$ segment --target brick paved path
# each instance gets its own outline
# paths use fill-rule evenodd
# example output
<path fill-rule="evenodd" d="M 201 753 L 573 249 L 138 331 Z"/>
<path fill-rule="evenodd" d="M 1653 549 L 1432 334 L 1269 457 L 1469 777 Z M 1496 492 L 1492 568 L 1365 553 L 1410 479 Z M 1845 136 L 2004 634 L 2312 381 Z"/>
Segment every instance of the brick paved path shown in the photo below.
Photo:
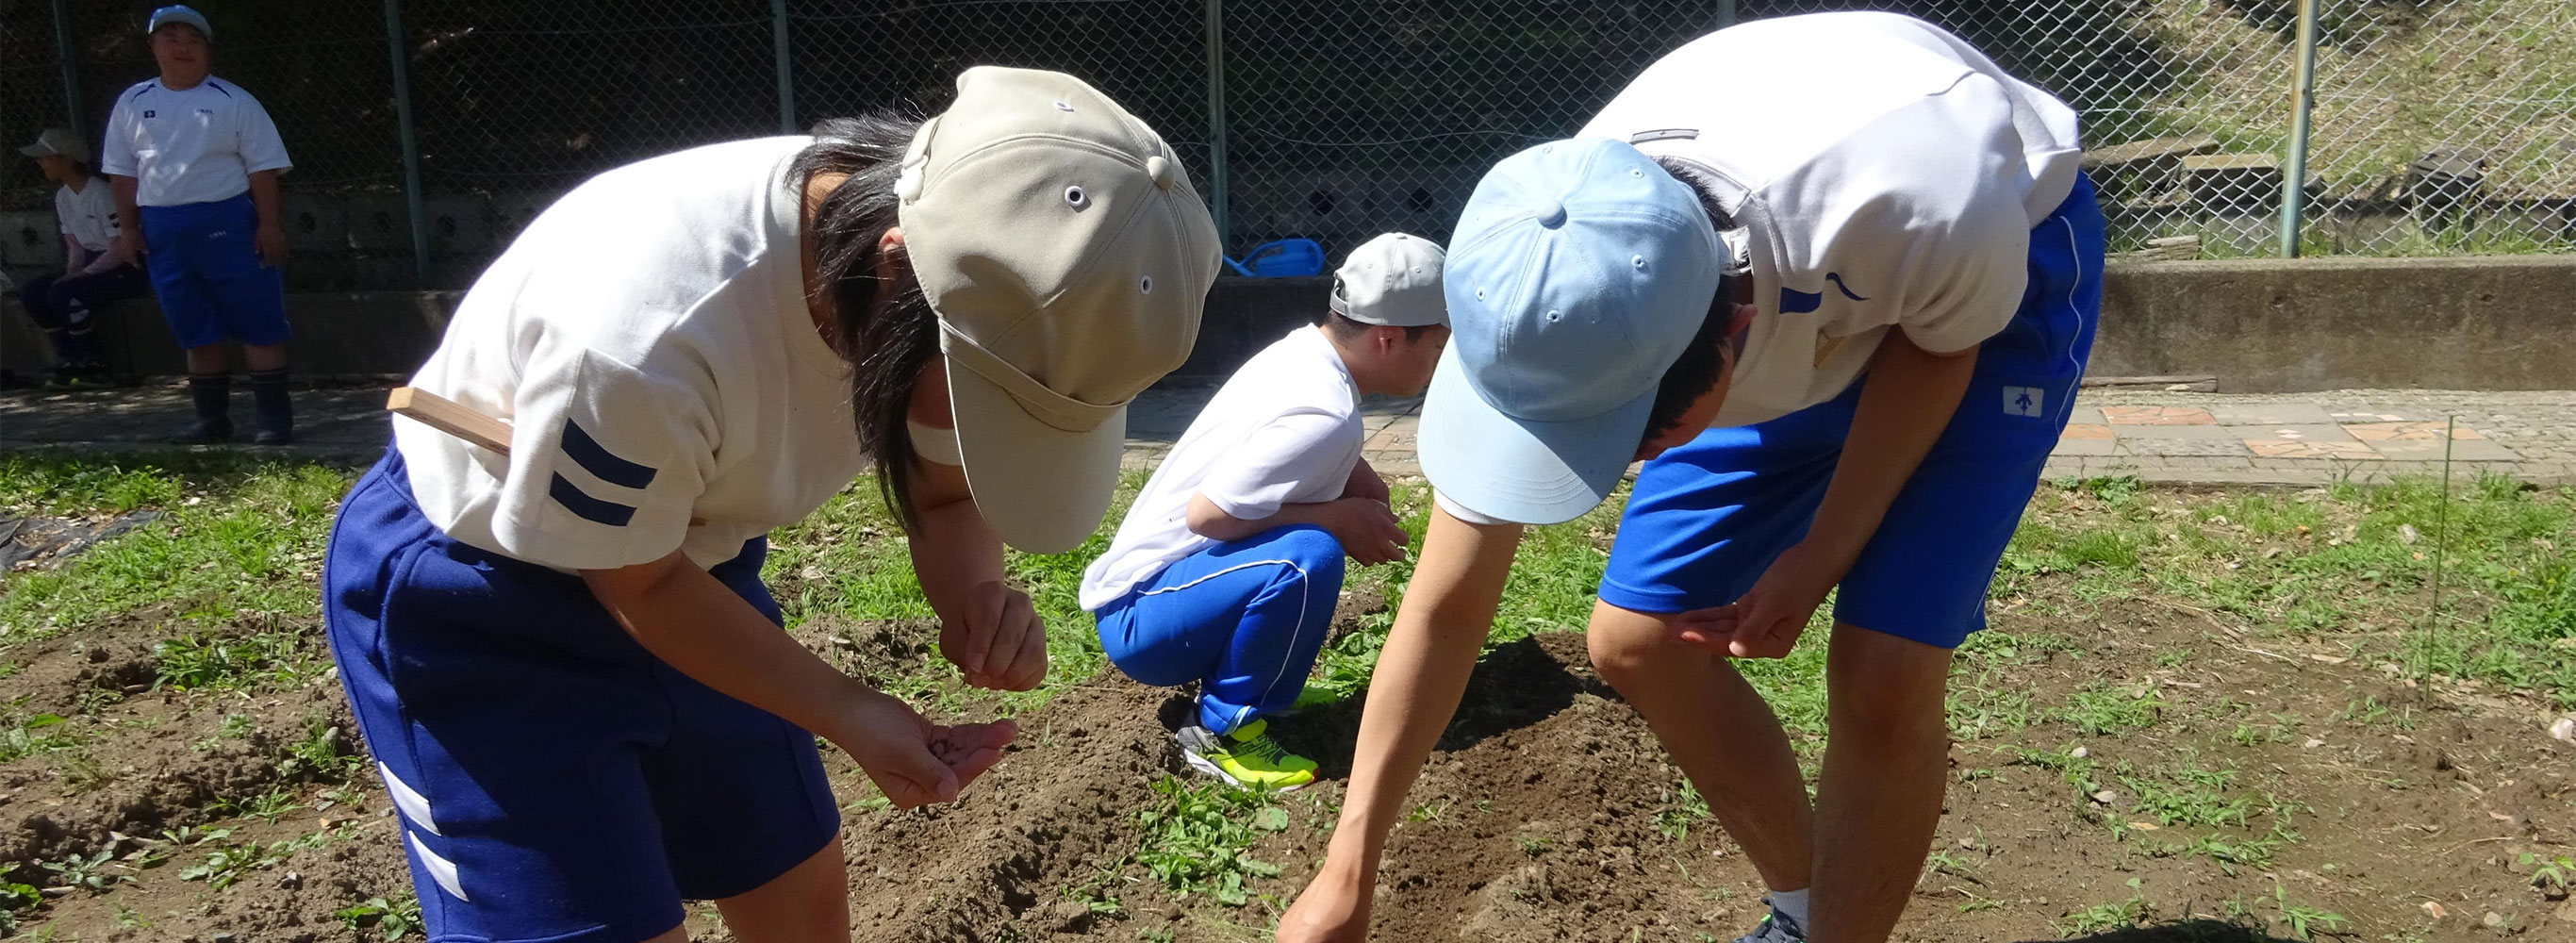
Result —
<path fill-rule="evenodd" d="M 2446 429 L 2455 479 L 2491 473 L 2544 484 L 2576 484 L 2576 391 L 2500 392 L 2361 390 L 2290 394 L 2205 394 L 2128 390 L 2087 390 L 2047 469 L 2051 477 L 2127 475 L 2164 483 L 2307 484 L 2441 474 Z M 186 390 L 176 383 L 122 389 L 71 391 L 21 390 L 0 392 L 0 450 L 45 446 L 118 451 L 148 450 L 188 421 Z M 300 444 L 278 452 L 361 462 L 381 451 L 386 435 L 382 388 L 337 388 L 298 392 Z M 1129 465 L 1150 468 L 1214 391 L 1213 384 L 1172 384 L 1147 392 L 1130 411 Z M 1417 400 L 1373 400 L 1365 407 L 1369 436 L 1365 454 L 1387 473 L 1413 474 Z M 247 429 L 248 395 L 236 393 L 236 420 Z"/>

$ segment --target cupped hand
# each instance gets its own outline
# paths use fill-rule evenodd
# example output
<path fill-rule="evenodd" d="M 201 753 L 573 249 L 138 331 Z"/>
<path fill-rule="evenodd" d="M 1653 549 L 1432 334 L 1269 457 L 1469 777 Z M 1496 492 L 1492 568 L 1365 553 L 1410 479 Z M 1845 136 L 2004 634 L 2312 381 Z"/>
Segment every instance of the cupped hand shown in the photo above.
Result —
<path fill-rule="evenodd" d="M 939 645 L 942 656 L 961 670 L 968 684 L 989 689 L 1021 691 L 1033 689 L 1043 682 L 1047 671 L 1046 629 L 1027 594 L 994 580 L 968 589 L 960 618 L 942 624 Z"/>
<path fill-rule="evenodd" d="M 950 726 L 934 724 L 895 698 L 873 692 L 854 708 L 844 735 L 834 741 L 857 760 L 865 773 L 896 808 L 905 809 L 954 800 L 962 789 L 1001 760 L 1002 750 L 1016 738 L 1016 724 L 1010 720 Z"/>
<path fill-rule="evenodd" d="M 1683 641 L 1713 649 L 1736 658 L 1780 658 L 1788 655 L 1826 595 L 1841 578 L 1841 571 L 1801 545 L 1781 554 L 1739 600 L 1726 605 L 1683 613 L 1671 622 L 1675 635 Z"/>
<path fill-rule="evenodd" d="M 1367 498 L 1344 498 L 1332 502 L 1331 519 L 1326 528 L 1336 539 L 1353 562 L 1364 566 L 1392 562 L 1403 558 L 1409 537 L 1398 523 L 1390 507 L 1383 501 Z"/>

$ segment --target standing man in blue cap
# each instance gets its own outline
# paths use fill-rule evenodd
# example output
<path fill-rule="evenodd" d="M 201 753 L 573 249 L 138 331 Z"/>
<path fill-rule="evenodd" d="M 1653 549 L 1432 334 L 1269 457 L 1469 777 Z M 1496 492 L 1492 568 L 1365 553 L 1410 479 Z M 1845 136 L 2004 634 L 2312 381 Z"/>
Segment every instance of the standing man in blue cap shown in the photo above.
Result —
<path fill-rule="evenodd" d="M 270 116 L 248 92 L 211 74 L 211 28 L 203 16 L 187 6 L 166 6 L 152 12 L 147 29 L 160 77 L 134 85 L 120 95 L 108 122 L 100 169 L 111 178 L 121 225 L 116 252 L 126 258 L 143 257 L 162 312 L 185 353 L 196 420 L 177 439 L 188 444 L 229 442 L 234 430 L 229 414 L 230 378 L 223 343 L 228 337 L 243 343 L 255 405 L 257 444 L 284 444 L 292 440 L 292 409 L 287 389 L 286 324 L 280 266 L 287 255 L 277 178 L 292 165 Z"/>
<path fill-rule="evenodd" d="M 1756 21 L 1696 40 L 1651 66 L 1576 137 L 1507 157 L 1476 188 L 1453 236 L 1446 283 L 1455 335 L 1423 406 L 1419 458 L 1438 498 L 1420 559 L 1372 679 L 1345 803 L 1324 867 L 1280 923 L 1283 942 L 1364 939 L 1375 874 L 1404 795 L 1455 709 L 1495 610 L 1523 525 L 1569 521 L 1607 498 L 1632 460 L 1646 460 L 1622 520 L 1588 634 L 1594 666 L 1640 712 L 1771 888 L 1772 912 L 1745 940 L 1879 943 L 1894 930 L 1939 819 L 1947 744 L 1943 707 L 1952 649 L 1982 625 L 1985 588 L 2070 410 L 2098 317 L 2103 220 L 2079 165 L 2076 113 L 1937 26 L 1892 13 L 1834 13 Z M 1838 585 L 1827 669 L 1829 744 L 1812 808 L 1781 723 L 1727 659 L 1783 656 Z M 1798 80 L 1726 95 L 1769 76 Z"/>

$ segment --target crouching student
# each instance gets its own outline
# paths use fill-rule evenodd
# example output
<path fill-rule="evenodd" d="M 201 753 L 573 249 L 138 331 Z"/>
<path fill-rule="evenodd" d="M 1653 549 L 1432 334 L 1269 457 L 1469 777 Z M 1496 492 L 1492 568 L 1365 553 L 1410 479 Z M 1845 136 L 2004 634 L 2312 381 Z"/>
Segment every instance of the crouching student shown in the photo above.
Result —
<path fill-rule="evenodd" d="M 1288 790 L 1313 782 L 1315 762 L 1286 752 L 1266 733 L 1266 718 L 1294 706 L 1323 641 L 1344 576 L 1344 556 L 1364 566 L 1399 559 L 1406 539 L 1387 502 L 1388 488 L 1360 454 L 1365 436 L 1357 405 L 1360 394 L 1414 395 L 1426 387 L 1449 334 L 1441 284 L 1443 249 L 1421 238 L 1387 233 L 1361 246 L 1338 271 L 1328 311 L 1316 326 L 1298 329 L 1257 354 L 1233 375 L 1188 428 L 1140 493 L 1106 553 L 1086 571 L 1079 603 L 1095 615 L 1105 652 L 1118 668 L 1146 685 L 1198 684 L 1196 716 L 1175 734 L 1189 765 L 1239 787 Z"/>

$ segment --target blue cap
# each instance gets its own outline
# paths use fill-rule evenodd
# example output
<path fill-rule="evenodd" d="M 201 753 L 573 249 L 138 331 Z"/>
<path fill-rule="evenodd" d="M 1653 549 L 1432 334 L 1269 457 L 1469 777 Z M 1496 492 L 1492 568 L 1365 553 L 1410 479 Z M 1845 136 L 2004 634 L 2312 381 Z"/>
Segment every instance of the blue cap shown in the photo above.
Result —
<path fill-rule="evenodd" d="M 1423 404 L 1417 443 L 1421 468 L 1437 490 L 1468 510 L 1505 520 L 1542 524 L 1568 521 L 1597 505 L 1614 488 L 1638 448 L 1662 376 L 1698 332 L 1718 290 L 1725 252 L 1695 193 L 1625 141 L 1586 137 L 1542 145 L 1505 158 L 1479 182 L 1455 228 L 1443 281 L 1453 333 Z"/>
<path fill-rule="evenodd" d="M 147 35 L 154 33 L 163 26 L 172 23 L 181 23 L 190 25 L 197 29 L 204 38 L 211 41 L 212 31 L 208 21 L 200 13 L 185 5 L 172 5 L 155 9 L 148 20 Z"/>

